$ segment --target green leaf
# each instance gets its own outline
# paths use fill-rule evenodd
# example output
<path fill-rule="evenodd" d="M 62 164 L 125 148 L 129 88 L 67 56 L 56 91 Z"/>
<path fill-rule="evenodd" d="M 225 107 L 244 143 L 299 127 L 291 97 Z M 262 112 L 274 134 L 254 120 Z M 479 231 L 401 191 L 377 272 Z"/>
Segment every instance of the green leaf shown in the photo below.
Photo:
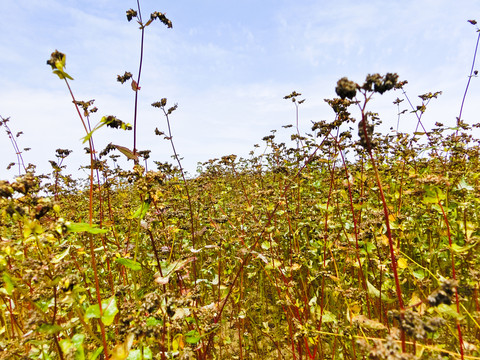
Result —
<path fill-rule="evenodd" d="M 69 352 L 69 351 L 73 346 L 73 345 L 70 339 L 66 338 L 68 339 L 64 339 L 59 342 L 60 347 L 63 353 Z"/>
<path fill-rule="evenodd" d="M 372 297 L 377 297 L 375 298 L 381 297 L 381 300 L 384 301 L 391 303 L 395 300 L 389 299 L 382 291 L 382 293 L 377 289 L 367 280 L 366 279 L 368 292 Z"/>
<path fill-rule="evenodd" d="M 195 330 L 191 330 L 185 334 L 185 341 L 190 344 L 195 344 L 199 342 L 201 338 L 201 335 Z"/>
<path fill-rule="evenodd" d="M 87 135 L 82 138 L 82 144 L 87 143 L 85 142 L 89 141 L 93 134 L 96 129 L 95 127 L 94 129 L 87 133 Z"/>
<path fill-rule="evenodd" d="M 60 346 L 63 352 L 65 353 L 70 352 L 72 348 L 75 349 L 74 354 L 74 360 L 83 360 L 85 359 L 85 355 L 83 346 L 83 342 L 85 338 L 85 335 L 81 334 L 75 334 L 72 338 L 71 340 L 67 338 L 60 341 Z"/>
<path fill-rule="evenodd" d="M 126 359 L 127 360 L 142 360 L 142 355 L 141 350 L 137 349 L 133 350 L 131 350 L 128 355 Z"/>
<path fill-rule="evenodd" d="M 412 270 L 412 274 L 418 279 L 424 279 L 426 275 L 426 271 L 422 269 L 418 269 L 416 270 Z"/>
<path fill-rule="evenodd" d="M 169 263 L 166 261 L 161 262 L 162 275 L 163 273 L 164 277 L 166 277 L 170 276 L 174 271 L 178 271 L 182 269 L 186 265 L 192 261 L 196 260 L 196 258 L 194 257 L 190 257 L 188 258 L 183 260 L 179 260 L 171 263 Z"/>
<path fill-rule="evenodd" d="M 269 250 L 270 248 L 270 242 L 268 241 L 264 241 L 263 243 L 262 241 L 261 248 L 264 250 Z"/>
<path fill-rule="evenodd" d="M 425 196 L 422 201 L 426 204 L 433 203 L 437 203 L 441 200 L 445 200 L 446 196 L 440 188 L 436 186 L 426 185 L 425 188 Z"/>
<path fill-rule="evenodd" d="M 87 143 L 85 142 L 89 141 L 93 134 L 95 132 L 105 125 L 106 125 L 106 122 L 101 122 L 107 117 L 103 117 L 99 124 L 96 125 L 91 131 L 87 133 L 87 135 L 82 138 L 82 143 Z"/>
<path fill-rule="evenodd" d="M 41 324 L 38 329 L 39 332 L 41 333 L 48 334 L 50 335 L 55 334 L 63 330 L 63 328 L 59 325 L 53 324 Z"/>
<path fill-rule="evenodd" d="M 66 247 L 68 248 L 61 253 L 56 255 L 50 262 L 54 264 L 58 263 L 69 253 L 70 249 L 70 247 Z"/>
<path fill-rule="evenodd" d="M 282 268 L 283 264 L 280 260 L 275 259 L 271 259 L 273 260 L 264 267 L 268 270 L 276 269 L 281 268 Z"/>
<path fill-rule="evenodd" d="M 434 204 L 438 203 L 438 200 L 436 196 L 426 196 L 423 198 L 423 202 L 426 204 Z"/>
<path fill-rule="evenodd" d="M 85 359 L 85 355 L 83 346 L 83 342 L 85 338 L 85 334 L 75 334 L 72 338 L 72 342 L 76 349 L 75 355 L 74 356 L 74 360 L 83 360 Z"/>
<path fill-rule="evenodd" d="M 87 232 L 93 234 L 107 233 L 109 231 L 106 229 L 101 229 L 97 228 L 97 225 L 90 225 L 87 223 L 67 223 L 66 225 L 68 230 L 75 233 L 82 232 Z"/>
<path fill-rule="evenodd" d="M 49 353 L 44 350 L 43 349 L 41 355 L 39 355 L 38 359 L 47 360 L 52 360 L 52 358 L 49 354 Z"/>
<path fill-rule="evenodd" d="M 322 323 L 337 322 L 337 318 L 336 318 L 335 314 L 331 313 L 330 311 L 324 310 L 323 312 L 322 319 Z"/>
<path fill-rule="evenodd" d="M 93 318 L 100 318 L 100 312 L 98 304 L 93 304 L 95 305 L 90 305 L 85 312 L 85 320 L 87 320 Z"/>
<path fill-rule="evenodd" d="M 55 69 L 54 71 L 53 69 L 53 73 L 57 75 L 60 79 L 64 79 L 66 78 L 72 80 L 74 80 L 69 74 L 64 71 L 59 69 Z"/>
<path fill-rule="evenodd" d="M 72 343 L 76 345 L 77 346 L 83 344 L 84 338 L 85 340 L 85 335 L 83 334 L 75 334 L 72 338 Z"/>
<path fill-rule="evenodd" d="M 90 360 L 96 360 L 100 355 L 103 351 L 103 346 L 101 346 L 94 351 L 96 352 L 93 352 L 89 359 Z"/>
<path fill-rule="evenodd" d="M 459 182 L 457 186 L 457 190 L 465 190 L 470 191 L 474 190 L 474 187 L 470 185 L 466 182 L 465 178 L 462 178 L 460 182 Z"/>
<path fill-rule="evenodd" d="M 143 219 L 145 216 L 150 206 L 150 201 L 144 201 L 140 206 L 135 212 L 132 216 L 132 218 L 138 218 Z"/>
<path fill-rule="evenodd" d="M 87 135 L 82 138 L 82 143 L 84 143 L 88 141 L 92 137 L 93 133 L 97 131 L 104 126 L 109 124 L 113 121 L 111 120 L 112 116 L 103 116 L 100 121 L 91 131 L 87 133 Z M 123 130 L 127 130 L 132 125 L 121 122 L 121 127 Z M 115 145 L 111 144 L 114 146 L 118 149 L 118 145 Z M 131 151 L 126 148 L 120 147 L 127 150 L 127 151 Z M 113 119 L 117 119 L 114 116 Z M 119 149 L 121 152 L 122 150 Z"/>
<path fill-rule="evenodd" d="M 144 347 L 143 350 L 143 359 L 148 360 L 152 360 L 153 358 L 153 354 L 150 348 L 148 347 Z"/>
<path fill-rule="evenodd" d="M 455 304 L 448 305 L 446 304 L 439 304 L 435 309 L 440 313 L 446 315 L 455 319 L 461 320 L 465 317 L 463 316 L 457 312 Z"/>
<path fill-rule="evenodd" d="M 143 350 L 143 355 L 141 349 L 131 350 L 126 360 L 149 360 L 153 359 L 153 355 L 152 352 L 149 347 L 144 347 Z"/>
<path fill-rule="evenodd" d="M 108 326 L 112 324 L 115 317 L 119 310 L 118 309 L 116 304 L 116 300 L 115 296 L 114 296 L 110 298 L 110 299 L 102 301 L 103 312 L 102 321 L 106 326 Z"/>
<path fill-rule="evenodd" d="M 7 294 L 10 296 L 12 295 L 14 288 L 14 283 L 11 277 L 6 273 L 4 273 L 2 277 L 3 280 L 5 284 L 4 288 Z"/>
<path fill-rule="evenodd" d="M 100 310 L 98 304 L 90 305 L 87 309 L 85 313 L 85 319 L 87 320 L 93 318 L 101 318 L 104 325 L 108 326 L 112 324 L 115 317 L 118 312 L 118 308 L 117 308 L 115 296 L 108 299 L 102 300 L 102 307 L 103 313 L 101 317 Z"/>
<path fill-rule="evenodd" d="M 116 258 L 115 261 L 128 268 L 134 271 L 138 271 L 141 270 L 141 264 L 135 261 L 129 259 L 123 258 Z"/>
<path fill-rule="evenodd" d="M 365 244 L 364 242 L 362 249 L 365 249 L 367 253 L 371 254 L 376 248 L 376 246 L 371 242 L 366 242 Z"/>
<path fill-rule="evenodd" d="M 463 253 L 468 251 L 472 248 L 478 244 L 476 243 L 475 243 L 471 245 L 464 246 L 460 246 L 454 243 L 452 245 L 452 250 L 457 253 Z"/>
<path fill-rule="evenodd" d="M 157 319 L 153 317 L 150 317 L 146 319 L 146 322 L 147 326 L 157 326 L 162 325 L 162 321 Z"/>

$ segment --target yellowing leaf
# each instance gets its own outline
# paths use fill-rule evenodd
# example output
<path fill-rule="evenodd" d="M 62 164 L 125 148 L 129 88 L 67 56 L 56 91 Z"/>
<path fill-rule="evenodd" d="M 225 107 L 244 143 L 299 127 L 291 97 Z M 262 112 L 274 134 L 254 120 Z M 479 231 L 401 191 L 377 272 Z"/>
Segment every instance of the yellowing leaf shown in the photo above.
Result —
<path fill-rule="evenodd" d="M 54 72 L 53 73 L 57 75 L 60 79 L 64 79 L 66 78 L 72 80 L 74 80 L 69 74 L 62 70 L 56 69 L 52 71 Z"/>
<path fill-rule="evenodd" d="M 471 245 L 463 246 L 463 247 L 458 245 L 454 243 L 453 245 L 452 243 L 452 250 L 457 253 L 462 253 L 466 252 L 472 248 L 473 247 L 477 245 L 476 243 Z"/>
<path fill-rule="evenodd" d="M 15 286 L 13 281 L 11 277 L 5 272 L 2 277 L 3 280 L 5 284 L 4 289 L 5 289 L 5 293 L 11 296 L 13 292 L 13 290 Z"/>
<path fill-rule="evenodd" d="M 407 268 L 408 267 L 408 263 L 406 259 L 404 258 L 399 258 L 397 262 L 398 268 L 403 269 Z"/>
<path fill-rule="evenodd" d="M 130 333 L 127 337 L 124 343 L 116 345 L 112 351 L 111 355 L 111 359 L 114 360 L 124 360 L 128 357 L 132 344 L 133 346 L 134 334 Z"/>
<path fill-rule="evenodd" d="M 361 315 L 354 315 L 352 319 L 354 323 L 356 323 L 362 327 L 365 327 L 371 329 L 377 330 L 381 330 L 386 329 L 385 325 L 375 320 L 370 319 L 365 316 L 360 314 Z"/>
<path fill-rule="evenodd" d="M 380 241 L 384 246 L 388 246 L 389 244 L 389 240 L 387 236 L 383 234 L 380 237 Z"/>
<path fill-rule="evenodd" d="M 324 310 L 322 316 L 322 323 L 337 322 L 337 318 L 336 318 L 335 314 L 332 313 L 326 310 Z"/>
<path fill-rule="evenodd" d="M 29 221 L 31 220 L 26 220 L 25 222 L 25 226 L 23 230 L 24 237 L 26 238 L 33 233 L 34 234 L 39 234 L 43 233 L 43 229 L 41 225 L 35 220 Z"/>
<path fill-rule="evenodd" d="M 463 316 L 457 312 L 455 304 L 448 305 L 446 304 L 440 304 L 435 308 L 436 310 L 437 311 L 442 314 L 447 315 L 455 319 L 461 320 L 465 317 Z"/>
<path fill-rule="evenodd" d="M 154 281 L 158 284 L 161 285 L 166 285 L 169 281 L 170 276 L 163 277 L 159 276 L 157 277 L 156 277 Z"/>
<path fill-rule="evenodd" d="M 295 263 L 291 266 L 291 270 L 294 271 L 299 270 L 302 266 L 302 265 Z"/>
<path fill-rule="evenodd" d="M 389 299 L 382 291 L 382 293 L 377 289 L 367 280 L 366 282 L 367 282 L 368 293 L 372 296 L 377 298 L 380 297 L 382 301 L 385 301 L 389 303 L 395 301 L 391 299 Z"/>
<path fill-rule="evenodd" d="M 273 260 L 273 261 L 266 265 L 265 268 L 270 270 L 275 268 L 276 269 L 282 266 L 282 262 L 278 260 L 274 259 Z"/>
<path fill-rule="evenodd" d="M 68 256 L 69 250 L 70 252 L 70 247 L 67 247 L 67 249 L 60 253 L 55 256 L 50 262 L 55 264 L 60 262 L 67 254 Z"/>
<path fill-rule="evenodd" d="M 417 291 L 414 291 L 408 303 L 409 306 L 416 306 L 416 308 L 419 314 L 422 315 L 424 314 L 427 307 L 425 303 L 423 303 Z"/>
<path fill-rule="evenodd" d="M 107 233 L 109 231 L 105 229 L 98 229 L 96 224 L 91 225 L 87 223 L 71 223 L 67 222 L 66 225 L 67 229 L 71 232 L 77 233 L 78 232 L 87 232 L 93 234 Z"/>

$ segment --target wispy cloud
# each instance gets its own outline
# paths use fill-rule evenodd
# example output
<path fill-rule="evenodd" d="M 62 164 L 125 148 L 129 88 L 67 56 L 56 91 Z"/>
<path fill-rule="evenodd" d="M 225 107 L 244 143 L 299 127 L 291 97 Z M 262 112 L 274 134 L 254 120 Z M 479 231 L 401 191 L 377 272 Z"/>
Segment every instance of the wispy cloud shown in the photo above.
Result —
<path fill-rule="evenodd" d="M 301 108 L 302 131 L 309 131 L 310 121 L 332 118 L 332 113 L 322 99 L 334 96 L 335 82 L 343 75 L 361 83 L 367 73 L 393 71 L 409 81 L 408 94 L 416 102 L 416 95 L 429 91 L 443 90 L 445 94 L 425 113 L 425 122 L 432 123 L 441 117 L 445 123 L 455 121 L 471 63 L 476 36 L 474 28 L 465 21 L 479 13 L 480 4 L 472 2 L 460 4 L 445 0 L 431 1 L 338 1 L 332 4 L 310 0 L 294 3 L 287 1 L 249 1 L 234 3 L 211 0 L 200 3 L 194 0 L 161 4 L 150 0 L 141 1 L 145 18 L 153 10 L 165 11 L 174 24 L 173 30 L 155 22 L 147 29 L 139 115 L 139 142 L 142 149 L 152 148 L 152 159 L 163 161 L 170 160 L 169 144 L 152 134 L 155 128 L 165 126 L 161 113 L 150 107 L 151 103 L 167 96 L 171 104 L 179 102 L 179 109 L 172 116 L 175 140 L 189 170 L 194 171 L 196 162 L 231 153 L 245 155 L 271 130 L 293 121 L 293 105 L 281 98 L 294 90 L 304 93 L 307 101 Z M 6 16 L 0 25 L 0 62 L 2 86 L 0 90 L 0 115 L 12 117 L 12 127 L 26 135 L 19 138 L 21 146 L 33 148 L 25 157 L 38 164 L 41 171 L 49 171 L 48 159 L 53 159 L 55 149 L 61 147 L 75 149 L 70 160 L 71 172 L 86 162 L 81 143 L 82 129 L 65 87 L 44 63 L 54 49 L 67 53 L 67 70 L 75 79 L 72 86 L 78 99 L 95 99 L 99 110 L 98 116 L 113 114 L 125 121 L 132 122 L 133 93 L 129 86 L 116 83 L 116 75 L 128 71 L 137 74 L 140 33 L 137 23 L 126 21 L 125 10 L 136 5 L 105 1 L 20 0 L 3 4 Z M 101 130 L 97 136 L 98 147 L 114 142 L 131 147 L 131 134 Z M 375 106 L 388 123 L 396 125 L 396 110 L 391 103 L 393 95 L 376 98 Z M 475 121 L 475 101 L 470 101 L 465 110 L 464 119 Z M 7 177 L 5 165 L 15 159 L 7 153 L 0 161 L 0 176 Z M 478 86 L 473 80 L 469 100 L 479 96 Z"/>

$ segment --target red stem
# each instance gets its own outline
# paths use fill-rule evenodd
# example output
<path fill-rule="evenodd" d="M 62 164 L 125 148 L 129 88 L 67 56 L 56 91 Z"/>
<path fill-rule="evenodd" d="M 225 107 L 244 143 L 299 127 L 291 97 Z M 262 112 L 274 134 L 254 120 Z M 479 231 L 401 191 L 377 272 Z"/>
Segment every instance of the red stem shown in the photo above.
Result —
<path fill-rule="evenodd" d="M 447 227 L 447 234 L 449 242 L 451 256 L 452 270 L 452 276 L 455 281 L 456 277 L 455 260 L 453 254 L 452 247 L 453 243 L 452 242 L 450 228 L 448 219 L 440 200 L 437 203 L 442 211 L 443 217 Z M 459 342 L 461 359 L 464 359 L 463 339 L 461 327 L 459 320 L 456 320 L 456 325 L 459 338 Z M 457 313 L 460 314 L 460 308 L 458 290 L 455 286 L 455 295 L 456 301 Z"/>
<path fill-rule="evenodd" d="M 373 154 L 371 141 L 367 129 L 367 118 L 365 111 L 366 106 L 370 98 L 364 93 L 365 100 L 363 106 L 360 108 L 362 117 L 364 138 L 366 139 L 367 150 L 370 157 L 373 169 L 374 169 L 376 181 L 379 188 L 385 220 L 386 229 L 390 252 L 391 264 L 394 276 L 397 297 L 399 304 L 401 320 L 403 320 L 404 305 L 402 297 L 402 293 L 398 275 L 397 264 L 394 245 L 391 230 L 389 218 L 389 212 L 384 193 L 379 173 Z M 402 328 L 401 336 L 402 344 L 402 351 L 406 352 L 405 333 Z"/>
<path fill-rule="evenodd" d="M 143 63 L 144 41 L 144 27 L 142 19 L 139 0 L 137 0 L 138 16 L 139 21 L 141 25 L 141 36 L 140 53 L 139 68 L 138 75 L 136 83 L 135 95 L 134 108 L 134 123 L 133 130 L 134 134 L 133 153 L 135 156 L 137 149 L 136 150 L 137 119 L 138 97 L 138 92 L 140 88 L 140 84 L 141 72 Z"/>
<path fill-rule="evenodd" d="M 90 178 L 89 201 L 89 223 L 91 227 L 93 220 L 93 187 L 94 153 L 93 142 L 92 137 L 89 138 L 90 158 L 90 171 L 91 169 Z M 102 316 L 103 311 L 101 301 L 100 288 L 94 250 L 93 238 L 92 234 L 89 234 L 89 240 L 91 259 L 92 265 L 94 272 L 95 282 L 97 301 L 99 308 L 100 316 Z M 83 118 L 72 91 L 66 78 L 65 77 L 65 82 L 72 98 L 78 114 L 83 125 L 86 133 L 88 136 L 89 132 L 87 126 Z M 99 321 L 104 349 L 105 360 L 109 360 L 105 329 L 103 322 L 100 319 Z"/>

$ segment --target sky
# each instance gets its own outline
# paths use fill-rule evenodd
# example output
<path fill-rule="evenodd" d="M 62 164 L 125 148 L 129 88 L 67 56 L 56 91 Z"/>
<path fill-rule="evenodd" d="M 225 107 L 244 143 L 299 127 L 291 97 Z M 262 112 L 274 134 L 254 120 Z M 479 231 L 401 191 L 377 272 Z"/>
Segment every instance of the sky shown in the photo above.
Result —
<path fill-rule="evenodd" d="M 335 97 L 336 82 L 343 76 L 362 84 L 367 74 L 395 72 L 409 84 L 404 88 L 415 106 L 421 103 L 418 95 L 442 90 L 442 96 L 431 102 L 423 118 L 427 129 L 437 121 L 453 126 L 456 121 L 472 64 L 478 33 L 468 19 L 480 19 L 480 2 L 475 0 L 384 0 L 295 1 L 273 0 L 178 0 L 172 1 L 140 0 L 144 21 L 154 11 L 164 12 L 174 25 L 171 30 L 158 21 L 146 28 L 142 74 L 139 95 L 137 149 L 152 151 L 148 166 L 154 170 L 153 160 L 173 162 L 170 143 L 153 133 L 156 128 L 166 132 L 166 121 L 160 110 L 150 104 L 166 97 L 169 105 L 178 104 L 178 108 L 170 117 L 175 145 L 189 174 L 194 175 L 199 162 L 231 154 L 246 158 L 258 143 L 263 152 L 262 138 L 277 129 L 277 137 L 289 137 L 290 133 L 281 126 L 295 123 L 295 105 L 282 97 L 296 90 L 306 101 L 299 108 L 300 132 L 310 133 L 312 121 L 333 120 L 334 114 L 323 99 Z M 55 160 L 55 149 L 69 149 L 74 151 L 65 161 L 65 172 L 84 178 L 88 172 L 78 169 L 89 162 L 81 139 L 85 134 L 64 82 L 52 73 L 46 62 L 56 48 L 66 55 L 66 71 L 75 79 L 69 83 L 77 100 L 94 100 L 99 111 L 90 118 L 93 127 L 104 115 L 114 115 L 125 122 L 133 123 L 134 92 L 128 84 L 122 85 L 115 79 L 126 71 L 138 76 L 141 33 L 135 20 L 128 22 L 125 15 L 129 8 L 137 9 L 137 1 L 93 0 L 17 0 L 3 2 L 0 28 L 0 115 L 11 120 L 7 123 L 13 133 L 24 132 L 16 140 L 20 148 L 32 148 L 22 154 L 25 163 L 35 163 L 38 173 L 51 173 L 50 160 Z M 392 102 L 403 93 L 393 91 L 375 97 L 368 110 L 379 112 L 385 131 L 397 126 L 398 110 Z M 109 143 L 133 148 L 133 132 L 103 128 L 94 134 L 95 147 L 100 151 Z M 11 179 L 18 174 L 18 167 L 7 170 L 7 164 L 17 161 L 15 152 L 3 128 L 0 134 L 0 179 Z M 472 78 L 462 117 L 469 124 L 478 122 L 480 88 L 479 79 Z M 399 131 L 412 132 L 416 124 L 415 116 L 407 113 L 400 118 Z M 130 161 L 121 165 L 129 170 L 134 164 Z"/>

